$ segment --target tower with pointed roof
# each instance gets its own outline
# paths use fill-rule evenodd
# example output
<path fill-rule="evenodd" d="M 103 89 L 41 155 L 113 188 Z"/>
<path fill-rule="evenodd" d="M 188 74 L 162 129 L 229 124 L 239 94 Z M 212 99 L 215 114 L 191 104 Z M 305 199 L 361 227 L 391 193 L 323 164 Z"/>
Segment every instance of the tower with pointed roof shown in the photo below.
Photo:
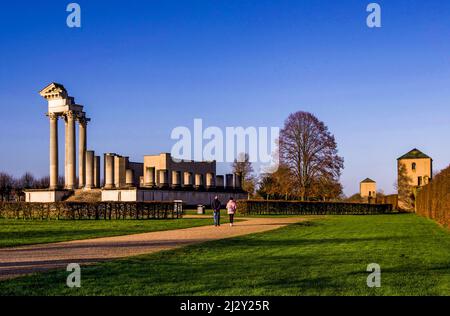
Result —
<path fill-rule="evenodd" d="M 427 155 L 416 148 L 414 148 L 397 159 L 398 178 L 397 182 L 398 196 L 398 205 L 400 209 L 414 211 L 415 199 L 416 194 L 421 187 L 429 183 L 432 179 L 432 158 Z"/>
<path fill-rule="evenodd" d="M 432 158 L 427 155 L 419 150 L 415 148 L 403 155 L 397 159 L 398 163 L 398 178 L 402 177 L 406 178 L 409 185 L 415 187 L 419 187 L 423 186 L 427 184 L 431 181 L 432 177 Z"/>
<path fill-rule="evenodd" d="M 376 182 L 373 180 L 369 178 L 367 178 L 360 182 L 360 194 L 361 198 L 365 199 L 376 198 Z"/>

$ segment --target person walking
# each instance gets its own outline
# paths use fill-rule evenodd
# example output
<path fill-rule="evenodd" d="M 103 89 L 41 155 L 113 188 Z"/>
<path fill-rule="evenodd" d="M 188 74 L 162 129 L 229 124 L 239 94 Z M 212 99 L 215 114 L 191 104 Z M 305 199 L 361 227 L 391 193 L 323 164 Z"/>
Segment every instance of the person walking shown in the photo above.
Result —
<path fill-rule="evenodd" d="M 230 226 L 233 226 L 234 221 L 234 217 L 237 207 L 236 203 L 231 196 L 226 206 L 227 212 L 229 216 L 230 224 Z"/>
<path fill-rule="evenodd" d="M 217 196 L 215 196 L 215 197 L 211 204 L 211 207 L 213 211 L 214 221 L 214 226 L 220 226 L 220 215 L 221 203 Z"/>

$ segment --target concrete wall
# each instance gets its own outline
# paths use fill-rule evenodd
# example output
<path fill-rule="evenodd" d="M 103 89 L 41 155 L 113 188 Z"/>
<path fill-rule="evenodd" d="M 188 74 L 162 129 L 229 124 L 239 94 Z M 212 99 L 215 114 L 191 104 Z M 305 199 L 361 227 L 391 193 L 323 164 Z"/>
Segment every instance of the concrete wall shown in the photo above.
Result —
<path fill-rule="evenodd" d="M 39 190 L 34 191 L 25 191 L 25 201 L 28 202 L 45 203 L 62 201 L 67 196 L 71 195 L 72 191 L 58 190 Z"/>
<path fill-rule="evenodd" d="M 237 192 L 220 192 L 198 191 L 167 190 L 143 189 L 138 189 L 134 188 L 132 189 L 102 190 L 102 201 L 165 201 L 182 200 L 184 204 L 190 205 L 205 204 L 208 208 L 216 194 L 224 205 L 231 196 L 235 199 L 247 199 L 247 193 Z"/>

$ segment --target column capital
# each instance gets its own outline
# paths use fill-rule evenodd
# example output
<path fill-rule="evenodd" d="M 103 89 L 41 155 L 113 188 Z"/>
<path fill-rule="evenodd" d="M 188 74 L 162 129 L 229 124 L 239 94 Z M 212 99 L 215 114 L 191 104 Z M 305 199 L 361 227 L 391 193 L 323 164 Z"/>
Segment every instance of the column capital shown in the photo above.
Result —
<path fill-rule="evenodd" d="M 69 111 L 65 111 L 63 114 L 65 118 L 65 119 L 70 118 L 75 119 L 77 118 L 77 114 L 76 112 L 72 110 L 67 110 Z"/>
<path fill-rule="evenodd" d="M 88 122 L 92 121 L 91 120 L 90 118 L 86 117 L 85 113 L 83 111 L 82 113 L 78 113 L 76 114 L 76 118 L 80 125 L 86 126 Z"/>
<path fill-rule="evenodd" d="M 49 119 L 53 120 L 57 120 L 60 115 L 56 113 L 49 112 L 45 114 L 47 115 L 45 116 L 49 117 Z"/>

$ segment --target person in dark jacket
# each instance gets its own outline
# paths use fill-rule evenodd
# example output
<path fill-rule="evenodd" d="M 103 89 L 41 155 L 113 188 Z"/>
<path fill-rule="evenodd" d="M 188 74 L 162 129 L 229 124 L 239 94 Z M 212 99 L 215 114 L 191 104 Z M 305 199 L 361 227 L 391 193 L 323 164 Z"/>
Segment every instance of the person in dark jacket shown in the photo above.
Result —
<path fill-rule="evenodd" d="M 211 207 L 213 211 L 214 219 L 214 225 L 216 226 L 220 226 L 220 215 L 221 203 L 217 196 L 215 196 L 215 197 L 211 204 Z"/>

